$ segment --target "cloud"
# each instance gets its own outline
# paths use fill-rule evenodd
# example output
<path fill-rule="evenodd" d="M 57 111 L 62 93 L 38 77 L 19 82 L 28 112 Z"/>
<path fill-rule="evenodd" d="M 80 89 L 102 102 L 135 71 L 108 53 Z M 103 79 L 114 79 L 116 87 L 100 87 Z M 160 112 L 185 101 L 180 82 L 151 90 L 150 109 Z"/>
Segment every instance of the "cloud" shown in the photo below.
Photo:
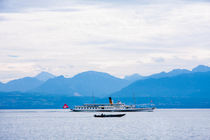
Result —
<path fill-rule="evenodd" d="M 1 17 L 0 15 L 0 23 L 1 21 L 5 21 L 8 20 L 4 17 Z"/>
<path fill-rule="evenodd" d="M 1 2 L 0 20 L 3 19 L 0 23 L 0 62 L 3 67 L 0 72 L 11 71 L 24 74 L 36 73 L 43 70 L 51 72 L 57 75 L 63 74 L 71 76 L 81 71 L 90 70 L 104 71 L 122 77 L 131 73 L 149 74 L 180 67 L 185 68 L 191 68 L 199 64 L 204 64 L 209 65 L 210 53 L 210 43 L 209 39 L 210 31 L 210 5 L 209 1 L 177 0 L 166 1 L 162 0 L 142 1 L 137 0 L 127 1 L 106 1 L 90 0 L 86 1 L 80 0 L 66 0 L 62 1 L 52 0 L 36 1 L 20 0 L 21 1 L 10 0 Z M 17 73 L 17 77 L 21 76 Z"/>
<path fill-rule="evenodd" d="M 156 62 L 164 62 L 165 61 L 164 58 L 158 57 L 160 58 L 154 58 L 152 59 Z"/>
<path fill-rule="evenodd" d="M 14 58 L 18 58 L 20 56 L 14 55 L 8 55 L 8 57 Z"/>

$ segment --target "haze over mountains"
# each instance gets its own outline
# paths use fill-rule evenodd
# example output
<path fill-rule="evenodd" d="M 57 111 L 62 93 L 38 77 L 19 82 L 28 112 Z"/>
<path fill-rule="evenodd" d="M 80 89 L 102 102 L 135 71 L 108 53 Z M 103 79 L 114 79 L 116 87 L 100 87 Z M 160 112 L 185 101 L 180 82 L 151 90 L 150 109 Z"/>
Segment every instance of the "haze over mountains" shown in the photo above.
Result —
<path fill-rule="evenodd" d="M 40 73 L 33 78 L 35 78 L 41 81 L 46 81 L 50 79 L 57 77 L 56 76 L 47 72 L 42 72 Z"/>

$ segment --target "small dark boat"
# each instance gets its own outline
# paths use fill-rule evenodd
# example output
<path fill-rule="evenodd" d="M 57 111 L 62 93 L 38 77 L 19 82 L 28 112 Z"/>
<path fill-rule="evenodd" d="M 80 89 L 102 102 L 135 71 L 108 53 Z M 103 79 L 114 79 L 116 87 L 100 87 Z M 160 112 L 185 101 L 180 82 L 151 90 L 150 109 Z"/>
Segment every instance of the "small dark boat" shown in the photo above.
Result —
<path fill-rule="evenodd" d="M 106 114 L 96 115 L 95 113 L 94 117 L 121 117 L 125 115 L 127 114 Z"/>

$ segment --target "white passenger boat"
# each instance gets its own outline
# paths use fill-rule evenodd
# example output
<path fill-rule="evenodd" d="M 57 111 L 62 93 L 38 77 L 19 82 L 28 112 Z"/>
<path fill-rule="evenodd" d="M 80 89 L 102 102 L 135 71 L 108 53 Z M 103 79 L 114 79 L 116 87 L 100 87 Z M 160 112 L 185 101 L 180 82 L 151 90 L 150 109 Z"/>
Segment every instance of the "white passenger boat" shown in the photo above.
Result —
<path fill-rule="evenodd" d="M 109 98 L 109 104 L 85 104 L 82 106 L 75 106 L 75 108 L 71 111 L 78 112 L 154 112 L 152 111 L 156 108 L 154 107 L 150 107 L 138 108 L 134 105 L 125 105 L 123 102 L 122 104 L 119 100 L 117 103 L 113 103 L 112 99 L 111 98 L 110 96 Z"/>

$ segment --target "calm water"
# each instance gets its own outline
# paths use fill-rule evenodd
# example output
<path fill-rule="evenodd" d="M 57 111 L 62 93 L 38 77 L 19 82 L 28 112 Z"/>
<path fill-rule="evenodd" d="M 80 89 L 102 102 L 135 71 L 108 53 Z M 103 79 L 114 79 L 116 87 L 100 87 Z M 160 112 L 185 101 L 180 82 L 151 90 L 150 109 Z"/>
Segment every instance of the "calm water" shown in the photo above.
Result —
<path fill-rule="evenodd" d="M 170 109 L 165 109 L 161 110 L 155 110 L 155 112 L 149 112 L 127 113 L 125 117 L 119 118 L 93 118 L 94 113 L 82 113 L 68 112 L 68 110 L 0 110 L 0 140 L 70 140 L 116 140 L 120 139 L 131 140 L 137 140 L 141 139 L 150 140 L 157 140 L 161 139 L 168 140 L 210 140 L 210 109 L 173 109 L 169 110 Z"/>

